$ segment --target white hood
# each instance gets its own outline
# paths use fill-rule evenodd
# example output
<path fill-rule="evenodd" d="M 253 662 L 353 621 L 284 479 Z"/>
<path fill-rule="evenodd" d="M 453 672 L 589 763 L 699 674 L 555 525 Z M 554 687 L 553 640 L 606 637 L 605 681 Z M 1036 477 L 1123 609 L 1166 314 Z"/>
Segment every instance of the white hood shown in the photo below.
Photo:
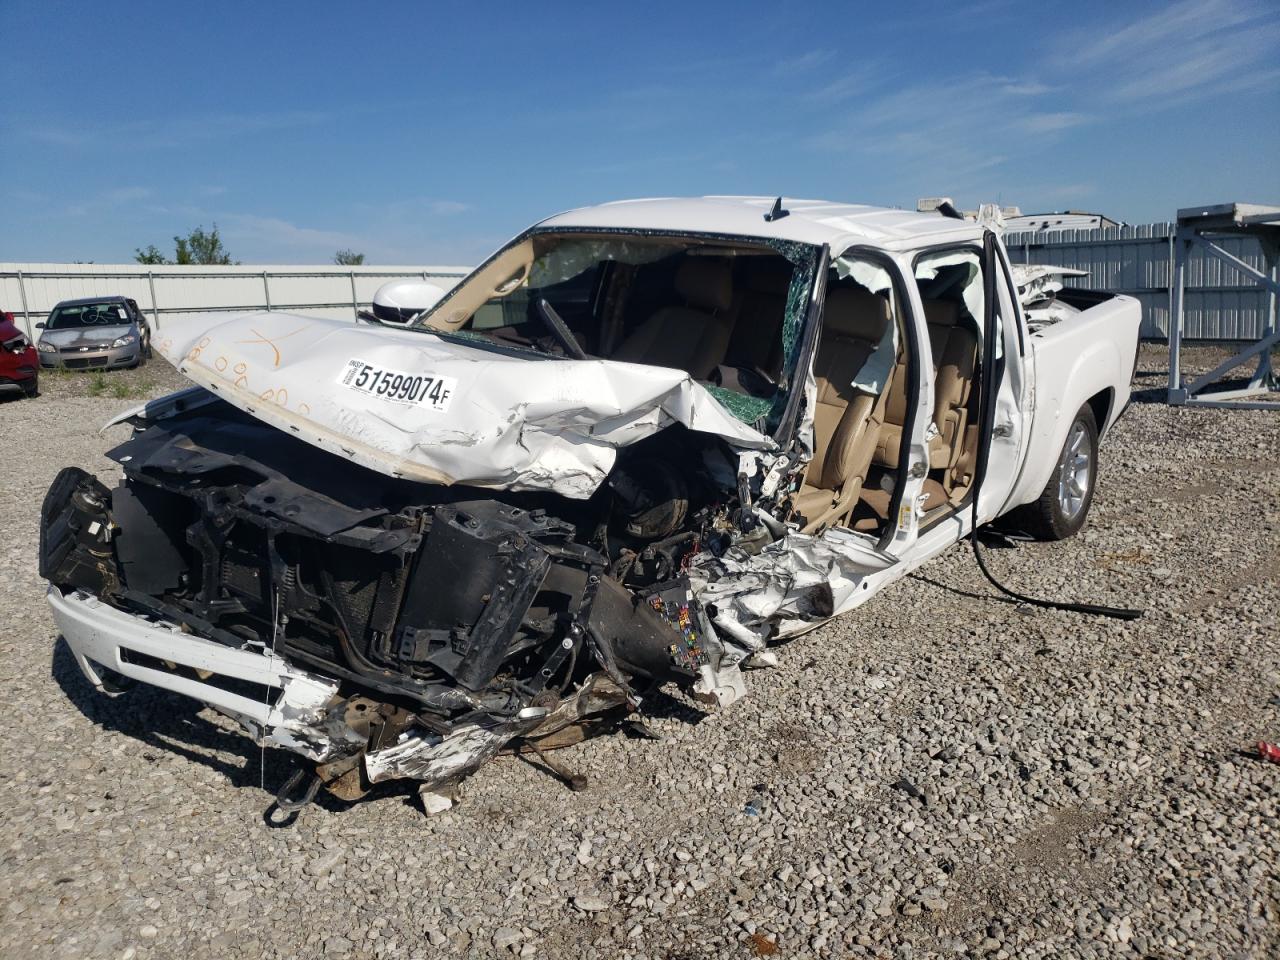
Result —
<path fill-rule="evenodd" d="M 773 448 L 772 441 L 735 418 L 683 371 L 615 361 L 514 357 L 450 342 L 430 334 L 273 312 L 248 314 L 210 324 L 206 317 L 167 321 L 154 346 L 187 377 L 266 423 L 384 474 L 433 483 L 550 491 L 572 498 L 586 499 L 599 487 L 613 466 L 617 450 L 678 422 L 694 430 L 720 435 L 738 450 Z"/>

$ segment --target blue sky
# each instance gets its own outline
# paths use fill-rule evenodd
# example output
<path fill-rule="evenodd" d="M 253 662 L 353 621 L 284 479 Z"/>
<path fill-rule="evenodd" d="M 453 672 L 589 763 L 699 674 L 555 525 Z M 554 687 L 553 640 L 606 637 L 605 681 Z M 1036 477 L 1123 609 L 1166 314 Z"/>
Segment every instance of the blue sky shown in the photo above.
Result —
<path fill-rule="evenodd" d="M 172 249 L 172 235 L 216 222 L 232 255 L 248 263 L 325 263 L 339 247 L 364 251 L 372 264 L 472 263 L 530 223 L 566 208 L 625 197 L 717 193 L 779 194 L 911 207 L 920 196 L 949 195 L 969 208 L 986 199 L 1018 204 L 1027 212 L 1083 207 L 1132 223 L 1171 218 L 1177 206 L 1232 200 L 1280 203 L 1280 1 L 1107 2 L 771 3 L 487 4 L 86 3 L 0 1 L 0 260 L 128 261 L 138 245 Z"/>

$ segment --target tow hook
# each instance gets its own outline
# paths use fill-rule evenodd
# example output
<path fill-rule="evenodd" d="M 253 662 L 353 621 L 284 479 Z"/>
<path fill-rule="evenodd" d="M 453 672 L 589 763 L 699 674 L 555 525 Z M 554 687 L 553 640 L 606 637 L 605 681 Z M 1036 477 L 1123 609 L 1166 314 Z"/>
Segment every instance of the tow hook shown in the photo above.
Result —
<path fill-rule="evenodd" d="M 264 820 L 269 827 L 280 828 L 292 826 L 301 810 L 312 803 L 323 782 L 318 775 L 303 768 L 298 768 L 280 788 L 274 801 L 264 814 Z M 305 788 L 299 794 L 298 789 L 309 775 Z"/>

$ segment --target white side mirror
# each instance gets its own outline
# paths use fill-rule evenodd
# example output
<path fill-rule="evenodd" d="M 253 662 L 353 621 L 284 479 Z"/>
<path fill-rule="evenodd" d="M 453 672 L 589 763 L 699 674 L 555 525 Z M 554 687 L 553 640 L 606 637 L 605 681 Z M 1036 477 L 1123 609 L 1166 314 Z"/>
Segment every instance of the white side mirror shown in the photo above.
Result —
<path fill-rule="evenodd" d="M 434 283 L 418 280 L 396 280 L 382 285 L 376 292 L 373 299 L 373 313 L 380 322 L 394 324 L 406 324 L 416 315 L 433 307 L 446 295 L 446 289 Z"/>

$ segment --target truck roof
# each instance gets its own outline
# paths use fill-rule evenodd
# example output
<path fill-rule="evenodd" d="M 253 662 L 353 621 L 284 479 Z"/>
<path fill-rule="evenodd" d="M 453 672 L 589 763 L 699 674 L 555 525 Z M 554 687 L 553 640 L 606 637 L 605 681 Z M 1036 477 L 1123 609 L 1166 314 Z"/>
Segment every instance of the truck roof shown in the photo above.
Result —
<path fill-rule="evenodd" d="M 922 213 L 882 207 L 815 200 L 783 198 L 782 205 L 787 215 L 771 221 L 764 219 L 778 198 L 773 197 L 711 196 L 696 198 L 658 198 L 617 201 L 568 211 L 543 221 L 539 227 L 704 232 L 794 241 L 818 245 L 827 242 L 836 253 L 854 244 L 867 243 L 892 249 L 909 249 L 938 242 L 971 240 L 981 236 L 982 227 L 974 222 L 948 218 L 936 213 Z"/>

